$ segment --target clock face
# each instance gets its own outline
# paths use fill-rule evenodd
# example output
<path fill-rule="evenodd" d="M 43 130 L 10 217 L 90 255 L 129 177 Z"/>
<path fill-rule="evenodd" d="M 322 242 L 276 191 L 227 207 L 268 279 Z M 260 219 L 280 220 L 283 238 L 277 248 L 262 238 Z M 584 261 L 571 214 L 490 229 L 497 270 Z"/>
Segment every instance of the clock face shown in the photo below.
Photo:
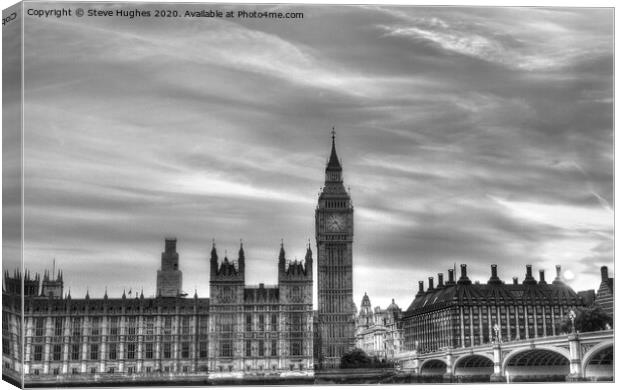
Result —
<path fill-rule="evenodd" d="M 327 218 L 327 223 L 326 227 L 328 231 L 334 231 L 332 232 L 344 230 L 345 226 L 345 224 L 344 217 L 340 215 L 334 214 L 333 215 L 329 215 Z"/>

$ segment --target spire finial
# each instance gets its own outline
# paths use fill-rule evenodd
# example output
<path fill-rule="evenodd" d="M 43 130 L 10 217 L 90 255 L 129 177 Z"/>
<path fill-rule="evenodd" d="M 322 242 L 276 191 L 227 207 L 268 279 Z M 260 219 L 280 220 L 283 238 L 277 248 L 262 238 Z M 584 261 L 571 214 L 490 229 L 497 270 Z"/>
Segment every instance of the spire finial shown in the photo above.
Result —
<path fill-rule="evenodd" d="M 332 141 L 335 142 L 335 126 L 332 126 Z"/>

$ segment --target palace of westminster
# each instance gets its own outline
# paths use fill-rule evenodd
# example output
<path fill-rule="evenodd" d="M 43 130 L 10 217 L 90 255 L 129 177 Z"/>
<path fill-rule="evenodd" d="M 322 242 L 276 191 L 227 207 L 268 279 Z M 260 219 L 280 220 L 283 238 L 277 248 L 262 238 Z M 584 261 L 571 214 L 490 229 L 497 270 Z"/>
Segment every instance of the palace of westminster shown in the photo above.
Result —
<path fill-rule="evenodd" d="M 5 271 L 3 283 L 2 338 L 3 375 L 20 382 L 23 373 L 26 385 L 46 380 L 69 382 L 104 381 L 111 378 L 167 377 L 244 378 L 251 376 L 312 377 L 315 371 L 339 366 L 341 356 L 355 347 L 388 362 L 397 352 L 410 350 L 432 351 L 447 347 L 467 347 L 491 342 L 495 332 L 507 340 L 555 335 L 570 310 L 594 302 L 613 314 L 613 278 L 608 278 L 606 266 L 601 269 L 602 281 L 596 294 L 576 293 L 561 280 L 558 266 L 556 279 L 547 283 L 543 270 L 536 281 L 528 264 L 523 282 L 506 283 L 497 276 L 497 266 L 491 265 L 491 277 L 485 285 L 468 279 L 466 265 L 461 265 L 459 278 L 451 268 L 445 281 L 442 273 L 437 275 L 437 286 L 431 276 L 425 291 L 423 282 L 408 308 L 404 312 L 393 302 L 387 309 L 373 308 L 365 293 L 358 313 L 353 300 L 353 209 L 350 197 L 343 184 L 342 172 L 332 132 L 332 150 L 325 172 L 325 181 L 315 212 L 316 254 L 308 244 L 304 261 L 289 261 L 282 244 L 277 261 L 278 285 L 245 285 L 245 255 L 242 243 L 236 259 L 220 258 L 214 242 L 210 255 L 210 298 L 188 297 L 182 294 L 182 274 L 175 239 L 166 239 L 156 282 L 156 298 L 129 297 L 123 292 L 122 298 L 91 298 L 88 294 L 80 300 L 64 294 L 63 272 L 38 274 Z M 313 311 L 313 255 L 316 259 L 318 287 L 318 310 Z"/>

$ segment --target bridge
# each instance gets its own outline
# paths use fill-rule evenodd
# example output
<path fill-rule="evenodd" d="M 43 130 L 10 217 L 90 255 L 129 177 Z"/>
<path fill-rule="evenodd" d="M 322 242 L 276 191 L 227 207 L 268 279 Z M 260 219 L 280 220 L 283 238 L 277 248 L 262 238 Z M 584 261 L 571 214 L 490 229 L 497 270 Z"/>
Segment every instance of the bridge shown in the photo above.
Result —
<path fill-rule="evenodd" d="M 419 353 L 415 350 L 398 353 L 395 357 L 401 371 L 413 375 L 418 381 L 440 377 L 445 381 L 471 380 L 482 381 L 543 381 L 547 380 L 558 381 L 602 380 L 610 381 L 614 378 L 613 355 L 614 338 L 612 329 L 602 331 L 568 334 L 538 338 L 516 340 L 504 342 L 497 342 L 469 347 L 444 349 L 428 353 Z"/>

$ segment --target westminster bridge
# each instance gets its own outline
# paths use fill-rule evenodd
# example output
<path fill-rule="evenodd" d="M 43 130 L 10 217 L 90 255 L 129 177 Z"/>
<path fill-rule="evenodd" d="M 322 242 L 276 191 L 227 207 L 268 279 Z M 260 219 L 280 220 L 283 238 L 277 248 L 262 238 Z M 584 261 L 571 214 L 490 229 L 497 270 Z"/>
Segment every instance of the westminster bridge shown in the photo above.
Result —
<path fill-rule="evenodd" d="M 614 344 L 613 329 L 600 331 L 581 333 L 575 333 L 553 336 L 493 343 L 461 348 L 444 349 L 428 353 L 419 353 L 415 351 L 400 352 L 395 358 L 401 372 L 410 374 L 419 379 L 443 377 L 444 382 L 470 378 L 485 379 L 493 381 L 523 381 L 532 380 L 536 381 L 551 380 L 555 381 L 568 380 L 613 380 L 613 348 Z"/>

